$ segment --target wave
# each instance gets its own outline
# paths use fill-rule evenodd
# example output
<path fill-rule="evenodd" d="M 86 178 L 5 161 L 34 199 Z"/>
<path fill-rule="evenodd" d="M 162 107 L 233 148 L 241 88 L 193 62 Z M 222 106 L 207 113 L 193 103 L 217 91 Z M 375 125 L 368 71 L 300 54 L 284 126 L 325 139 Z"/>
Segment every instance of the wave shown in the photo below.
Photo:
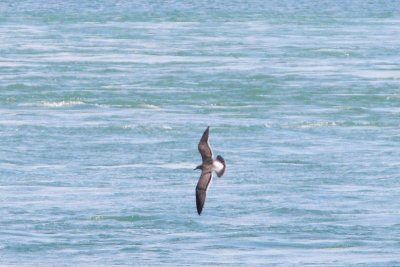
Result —
<path fill-rule="evenodd" d="M 34 107 L 38 107 L 57 108 L 71 107 L 82 106 L 91 106 L 104 107 L 108 107 L 108 105 L 98 104 L 93 104 L 87 103 L 83 101 L 79 100 L 72 100 L 70 101 L 53 101 L 55 102 L 49 101 L 43 101 L 35 103 L 28 103 L 20 104 L 20 106 Z"/>
<path fill-rule="evenodd" d="M 112 105 L 112 106 L 104 104 L 89 103 L 79 100 L 74 100 L 66 101 L 62 100 L 64 101 L 42 101 L 34 103 L 25 103 L 19 105 L 21 106 L 34 107 L 38 107 L 59 108 L 67 107 L 82 106 L 88 106 L 107 107 L 132 107 L 128 105 Z M 158 110 L 163 109 L 159 106 L 150 104 L 141 104 L 135 107 L 138 107 L 136 108 L 149 109 L 153 109 Z"/>
<path fill-rule="evenodd" d="M 111 165 L 94 165 L 86 166 L 87 169 L 110 169 L 127 168 L 142 168 L 149 167 L 149 165 L 147 164 L 142 164 L 138 163 L 140 164 L 129 164 Z"/>
<path fill-rule="evenodd" d="M 136 129 L 149 131 L 154 130 L 158 131 L 159 130 L 172 130 L 173 128 L 171 126 L 167 125 L 160 125 L 150 126 L 142 125 L 138 125 L 126 124 L 128 125 L 118 126 L 121 127 L 123 129 Z"/>
<path fill-rule="evenodd" d="M 28 165 L 22 164 L 10 163 L 4 162 L 6 163 L 0 163 L 0 167 L 4 168 L 5 169 L 11 169 L 13 170 L 17 168 L 21 170 L 28 170 L 47 169 L 61 169 L 66 168 L 66 165 L 58 164 L 51 165 L 49 164 L 44 164 Z"/>
<path fill-rule="evenodd" d="M 170 163 L 155 165 L 155 167 L 170 169 L 193 169 L 195 164 L 196 163 L 183 162 L 179 162 L 181 163 Z"/>
<path fill-rule="evenodd" d="M 41 105 L 45 107 L 68 107 L 82 105 L 86 105 L 86 103 L 82 101 L 61 101 L 59 102 L 42 102 Z"/>
<path fill-rule="evenodd" d="M 139 106 L 143 108 L 154 109 L 161 109 L 161 107 L 155 105 L 147 104 L 143 104 Z"/>
<path fill-rule="evenodd" d="M 360 122 L 342 121 L 338 122 L 332 121 L 329 122 L 308 122 L 286 123 L 270 123 L 272 124 L 267 123 L 263 125 L 266 128 L 309 128 L 330 127 L 397 127 L 400 125 L 396 123 L 371 122 Z"/>
<path fill-rule="evenodd" d="M 193 169 L 195 163 L 183 162 L 179 162 L 181 163 L 175 163 L 155 164 L 150 164 L 146 163 L 146 164 L 142 163 L 132 164 L 109 165 L 94 165 L 86 166 L 87 169 L 109 169 L 130 168 L 155 168 L 176 169 Z"/>
<path fill-rule="evenodd" d="M 128 222 L 143 221 L 150 220 L 148 221 L 154 220 L 154 217 L 152 216 L 131 215 L 125 216 L 110 216 L 102 215 L 99 215 L 91 217 L 88 219 L 92 221 L 109 220 L 113 220 L 123 222 Z"/>
<path fill-rule="evenodd" d="M 80 101 L 74 100 L 76 101 L 61 101 L 55 102 L 43 101 L 36 103 L 25 103 L 20 105 L 20 106 L 37 107 L 49 107 L 56 108 L 65 107 L 69 107 L 83 105 L 87 105 L 87 103 Z"/>

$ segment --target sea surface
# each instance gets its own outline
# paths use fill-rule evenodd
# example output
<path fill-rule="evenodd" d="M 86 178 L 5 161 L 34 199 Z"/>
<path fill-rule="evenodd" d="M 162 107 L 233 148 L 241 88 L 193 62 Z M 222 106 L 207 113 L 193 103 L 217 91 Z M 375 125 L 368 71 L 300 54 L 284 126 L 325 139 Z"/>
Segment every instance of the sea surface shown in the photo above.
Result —
<path fill-rule="evenodd" d="M 400 1 L 307 1 L 303 0 L 265 1 L 205 1 L 106 0 L 32 1 L 1 0 L 0 5 L 0 266 L 366 266 L 400 266 Z M 207 126 L 211 126 L 210 141 L 216 155 L 222 155 L 229 166 L 224 176 L 213 180 L 202 215 L 197 214 L 195 204 L 195 187 L 201 172 L 192 169 L 202 162 L 196 145 Z"/>

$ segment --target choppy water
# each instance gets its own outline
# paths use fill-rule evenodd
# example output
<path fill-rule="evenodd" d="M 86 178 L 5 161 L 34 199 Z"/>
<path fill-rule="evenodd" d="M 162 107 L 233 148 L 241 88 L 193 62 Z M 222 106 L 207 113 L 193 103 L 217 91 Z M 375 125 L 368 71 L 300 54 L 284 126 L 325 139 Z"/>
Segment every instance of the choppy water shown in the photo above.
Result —
<path fill-rule="evenodd" d="M 289 265 L 343 266 L 347 265 L 400 266 L 400 149 L 400 6 L 398 1 L 139 1 L 23 1 L 3 1 L 0 6 L 0 264 L 13 266 L 114 265 L 226 265 L 230 266 Z M 192 170 L 200 161 L 196 143 L 207 125 L 212 126 L 210 141 L 216 154 L 222 154 L 228 163 L 227 174 L 212 183 L 202 217 L 196 214 L 194 190 L 200 173 Z"/>

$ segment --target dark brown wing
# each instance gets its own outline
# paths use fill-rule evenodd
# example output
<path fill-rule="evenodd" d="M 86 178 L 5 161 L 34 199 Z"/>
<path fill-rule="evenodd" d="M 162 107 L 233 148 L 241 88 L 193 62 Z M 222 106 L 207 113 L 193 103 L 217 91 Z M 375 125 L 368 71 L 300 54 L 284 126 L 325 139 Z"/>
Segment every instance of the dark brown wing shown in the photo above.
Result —
<path fill-rule="evenodd" d="M 212 172 L 202 172 L 200 178 L 196 187 L 196 205 L 198 214 L 200 215 L 201 213 L 205 202 L 207 189 L 211 181 L 212 177 Z"/>
<path fill-rule="evenodd" d="M 202 136 L 198 145 L 198 149 L 202 157 L 202 159 L 203 163 L 209 161 L 213 160 L 212 159 L 213 154 L 210 146 L 208 142 L 209 134 L 209 127 L 210 129 L 209 125 L 206 130 L 204 132 Z"/>

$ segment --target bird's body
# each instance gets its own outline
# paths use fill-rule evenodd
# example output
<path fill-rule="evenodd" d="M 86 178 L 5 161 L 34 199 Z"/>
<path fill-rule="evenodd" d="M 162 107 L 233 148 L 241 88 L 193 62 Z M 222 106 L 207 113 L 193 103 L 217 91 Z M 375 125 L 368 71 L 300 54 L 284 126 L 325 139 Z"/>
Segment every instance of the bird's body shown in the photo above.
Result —
<path fill-rule="evenodd" d="M 194 168 L 202 170 L 200 178 L 196 187 L 196 205 L 199 216 L 202 211 L 206 197 L 207 190 L 212 180 L 214 170 L 220 178 L 224 173 L 226 169 L 226 165 L 224 160 L 221 156 L 217 156 L 216 160 L 213 160 L 213 154 L 210 146 L 208 141 L 209 135 L 209 128 L 208 126 L 203 134 L 198 145 L 198 149 L 202 157 L 202 164 Z"/>

